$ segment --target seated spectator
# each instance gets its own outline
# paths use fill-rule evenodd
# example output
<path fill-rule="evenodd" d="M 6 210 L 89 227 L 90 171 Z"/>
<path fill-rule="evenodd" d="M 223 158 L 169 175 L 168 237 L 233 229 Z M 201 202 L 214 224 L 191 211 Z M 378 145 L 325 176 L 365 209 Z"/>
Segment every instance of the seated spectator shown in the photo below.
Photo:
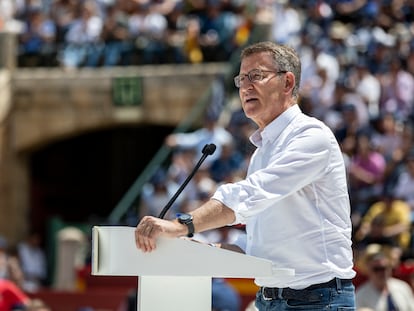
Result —
<path fill-rule="evenodd" d="M 167 40 L 167 29 L 168 23 L 166 17 L 162 14 L 152 9 L 149 2 L 141 5 L 141 19 L 140 32 L 137 38 L 137 47 L 140 51 L 143 63 L 148 64 L 158 64 L 167 63 L 167 53 L 168 49 Z"/>
<path fill-rule="evenodd" d="M 412 113 L 414 98 L 414 78 L 410 73 L 406 71 L 402 62 L 395 54 L 390 62 L 389 70 L 384 73 L 380 79 L 381 84 L 380 113 L 391 112 L 400 120 L 407 120 Z"/>
<path fill-rule="evenodd" d="M 214 160 L 220 157 L 223 145 L 227 144 L 233 140 L 232 135 L 220 124 L 217 116 L 207 114 L 204 119 L 204 123 L 202 127 L 192 132 L 184 133 L 174 133 L 167 136 L 165 141 L 166 145 L 172 148 L 183 148 L 185 149 L 194 148 L 196 157 L 201 156 L 202 150 L 206 144 L 214 143 L 217 148 L 215 152 L 206 159 L 203 165 L 204 168 L 208 168 Z"/>
<path fill-rule="evenodd" d="M 0 280 L 5 279 L 13 282 L 17 286 L 21 288 L 23 287 L 24 275 L 22 270 L 20 264 L 18 257 L 10 252 L 8 248 L 8 242 L 4 237 L 0 236 Z"/>
<path fill-rule="evenodd" d="M 356 148 L 355 152 L 352 156 L 349 166 L 349 180 L 351 204 L 353 223 L 357 227 L 360 221 L 360 217 L 364 215 L 370 205 L 380 197 L 383 187 L 383 179 L 386 166 L 386 162 L 384 156 L 372 148 L 370 132 L 362 131 L 357 134 Z"/>
<path fill-rule="evenodd" d="M 405 200 L 409 204 L 411 211 L 411 221 L 414 222 L 414 147 L 408 154 L 405 160 L 405 170 L 403 170 L 397 178 L 395 188 L 395 195 L 399 198 Z"/>
<path fill-rule="evenodd" d="M 25 27 L 19 37 L 19 50 L 20 66 L 26 67 L 47 66 L 54 66 L 53 60 L 56 58 L 56 26 L 53 20 L 49 18 L 40 9 L 34 10 L 34 9 L 27 14 L 29 14 L 27 20 L 25 20 Z"/>
<path fill-rule="evenodd" d="M 17 251 L 18 249 L 18 255 L 21 265 L 24 276 L 23 289 L 28 292 L 36 291 L 40 288 L 45 285 L 47 274 L 47 267 L 46 256 L 41 244 L 41 237 L 38 232 L 32 231 L 34 232 L 30 232 L 26 239 L 18 244 Z"/>
<path fill-rule="evenodd" d="M 162 210 L 167 204 L 173 196 L 179 187 L 166 173 L 163 169 L 158 169 L 153 175 L 150 179 L 148 183 L 144 184 L 141 196 L 141 199 L 139 211 L 139 218 L 148 215 L 154 216 L 158 216 Z M 171 219 L 175 218 L 179 208 L 182 199 L 180 196 L 174 203 L 169 210 L 165 217 L 167 219 Z"/>
<path fill-rule="evenodd" d="M 104 47 L 102 65 L 105 66 L 116 66 L 124 64 L 128 64 L 131 62 L 131 58 L 130 54 L 133 48 L 131 43 L 129 42 L 128 21 L 127 15 L 121 10 L 117 4 L 113 4 L 106 8 L 106 17 L 104 21 L 101 35 L 104 42 Z"/>
<path fill-rule="evenodd" d="M 200 22 L 200 33 L 199 42 L 204 57 L 204 61 L 208 62 L 215 61 L 224 61 L 228 60 L 232 52 L 235 48 L 235 40 L 234 36 L 238 27 L 240 26 L 240 20 L 238 20 L 233 12 L 227 11 L 222 8 L 222 1 L 218 0 L 206 0 L 206 8 L 198 15 Z"/>
<path fill-rule="evenodd" d="M 374 243 L 381 244 L 398 245 L 403 250 L 407 250 L 410 244 L 411 235 L 410 230 L 411 221 L 410 216 L 410 206 L 405 202 L 395 198 L 392 190 L 385 192 L 380 200 L 371 205 L 361 221 L 361 224 L 356 233 L 355 238 L 357 242 L 366 245 Z"/>
<path fill-rule="evenodd" d="M 238 173 L 245 173 L 243 164 L 244 160 L 243 155 L 235 149 L 233 142 L 226 143 L 222 147 L 222 151 L 219 158 L 218 158 L 212 162 L 209 171 L 211 175 L 215 182 L 219 183 L 224 182 L 231 182 L 235 180 L 240 174 Z"/>
<path fill-rule="evenodd" d="M 374 119 L 379 117 L 379 101 L 381 93 L 381 87 L 379 79 L 374 75 L 370 71 L 367 63 L 364 57 L 360 55 L 357 63 L 355 67 L 355 71 L 350 74 L 350 82 L 353 87 L 357 93 L 361 96 L 364 102 L 368 109 L 369 115 L 369 119 Z"/>
<path fill-rule="evenodd" d="M 336 111 L 332 110 L 327 116 L 324 121 L 332 128 L 344 154 L 346 154 L 349 158 L 353 155 L 356 148 L 357 138 L 357 134 L 367 127 L 361 123 L 357 107 L 354 103 L 342 103 L 338 102 L 335 106 L 336 106 Z M 336 93 L 341 90 L 342 87 L 338 86 L 336 89 Z M 331 121 L 332 117 L 335 121 L 333 122 Z"/>
<path fill-rule="evenodd" d="M 245 162 L 244 164 L 248 163 L 248 160 L 253 153 L 256 148 L 252 143 L 249 138 L 257 129 L 257 125 L 250 119 L 246 117 L 244 113 L 242 108 L 238 108 L 231 113 L 230 119 L 227 126 L 227 130 L 230 132 L 233 137 L 234 141 L 234 146 L 237 151 L 240 152 L 243 157 Z"/>
<path fill-rule="evenodd" d="M 184 41 L 183 44 L 183 53 L 186 59 L 190 63 L 199 63 L 203 62 L 204 56 L 200 44 L 200 24 L 198 19 L 193 17 L 188 20 L 186 24 Z"/>
<path fill-rule="evenodd" d="M 408 283 L 392 276 L 392 265 L 386 248 L 380 246 L 376 244 L 372 244 L 367 247 L 364 259 L 364 270 L 368 277 L 367 281 L 356 289 L 356 302 L 357 310 L 385 311 L 392 310 L 403 310 L 407 311 L 414 310 L 414 298 L 412 290 Z"/>
<path fill-rule="evenodd" d="M 378 151 L 383 154 L 387 162 L 392 160 L 394 152 L 401 149 L 403 142 L 402 135 L 402 131 L 398 121 L 392 113 L 384 113 L 376 119 L 375 131 L 372 138 L 372 143 L 374 148 Z"/>
<path fill-rule="evenodd" d="M 102 17 L 98 15 L 97 7 L 95 1 L 89 0 L 82 3 L 80 16 L 74 22 L 70 24 L 65 36 L 65 41 L 59 55 L 60 60 L 63 67 L 68 69 L 81 67 L 82 66 L 95 67 L 99 65 L 102 56 L 103 44 L 101 37 L 103 22 Z"/>
<path fill-rule="evenodd" d="M 66 34 L 71 24 L 76 20 L 77 16 L 78 9 L 80 5 L 79 1 L 75 0 L 54 0 L 51 4 L 50 13 L 51 19 L 55 22 L 56 26 L 56 42 L 59 47 L 64 43 Z"/>

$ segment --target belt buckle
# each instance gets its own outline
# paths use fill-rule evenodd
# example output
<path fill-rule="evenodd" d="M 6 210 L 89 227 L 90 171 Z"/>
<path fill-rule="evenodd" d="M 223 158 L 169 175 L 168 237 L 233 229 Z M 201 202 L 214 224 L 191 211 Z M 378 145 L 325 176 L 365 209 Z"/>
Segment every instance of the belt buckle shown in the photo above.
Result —
<path fill-rule="evenodd" d="M 270 297 L 270 298 L 265 295 L 265 287 L 262 287 L 261 290 L 261 294 L 263 298 L 265 301 L 269 301 L 273 300 L 273 297 Z"/>

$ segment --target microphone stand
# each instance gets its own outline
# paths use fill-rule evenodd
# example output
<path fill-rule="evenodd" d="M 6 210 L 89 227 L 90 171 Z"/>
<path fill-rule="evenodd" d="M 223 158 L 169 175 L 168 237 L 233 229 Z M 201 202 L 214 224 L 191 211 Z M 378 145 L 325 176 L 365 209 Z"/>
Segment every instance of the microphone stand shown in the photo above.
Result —
<path fill-rule="evenodd" d="M 163 209 L 159 215 L 158 218 L 164 218 L 165 215 L 169 209 L 189 182 L 195 174 L 196 172 L 207 157 L 207 156 L 211 155 L 215 152 L 216 148 L 216 144 L 207 144 L 203 147 L 202 152 L 203 154 L 196 165 L 193 169 L 191 173 L 177 191 L 174 195 L 169 201 Z"/>

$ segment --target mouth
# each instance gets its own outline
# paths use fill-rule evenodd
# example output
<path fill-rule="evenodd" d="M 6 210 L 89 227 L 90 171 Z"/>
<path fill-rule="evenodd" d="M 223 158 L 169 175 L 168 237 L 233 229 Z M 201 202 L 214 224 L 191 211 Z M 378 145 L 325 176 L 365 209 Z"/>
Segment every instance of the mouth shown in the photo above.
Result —
<path fill-rule="evenodd" d="M 247 99 L 246 98 L 244 102 L 246 103 L 249 103 L 255 101 L 257 101 L 257 98 L 248 98 Z"/>

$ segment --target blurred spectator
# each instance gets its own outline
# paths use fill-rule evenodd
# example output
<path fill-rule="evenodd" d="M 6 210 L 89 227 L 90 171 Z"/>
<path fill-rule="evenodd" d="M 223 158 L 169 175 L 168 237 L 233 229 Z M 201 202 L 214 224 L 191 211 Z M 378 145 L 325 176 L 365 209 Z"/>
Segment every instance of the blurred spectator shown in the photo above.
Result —
<path fill-rule="evenodd" d="M 23 271 L 22 271 L 19 260 L 16 254 L 10 253 L 7 240 L 2 236 L 0 236 L 0 280 L 4 279 L 12 282 L 21 289 L 23 287 L 24 277 Z"/>
<path fill-rule="evenodd" d="M 55 65 L 53 62 L 56 58 L 57 50 L 56 43 L 56 26 L 53 20 L 47 17 L 48 16 L 39 9 L 34 9 L 28 13 L 28 17 L 25 21 L 24 28 L 19 37 L 19 65 L 23 67 L 33 67 L 44 66 L 51 67 Z"/>
<path fill-rule="evenodd" d="M 414 310 L 414 297 L 411 288 L 407 282 L 392 277 L 392 267 L 390 259 L 386 249 L 376 244 L 371 244 L 367 249 L 363 262 L 365 266 L 364 270 L 368 277 L 368 281 L 356 289 L 356 300 L 357 310 L 363 310 L 363 308 L 369 308 L 365 310 L 377 311 L 400 310 Z"/>
<path fill-rule="evenodd" d="M 210 116 L 206 115 L 204 119 L 203 127 L 192 132 L 170 134 L 165 141 L 168 146 L 174 148 L 194 148 L 196 156 L 202 154 L 202 150 L 206 144 L 214 143 L 217 147 L 215 153 L 207 157 L 204 163 L 204 167 L 209 167 L 213 161 L 220 157 L 223 145 L 227 144 L 233 140 L 231 135 L 220 123 L 216 116 Z"/>
<path fill-rule="evenodd" d="M 413 123 L 408 121 L 401 124 L 401 142 L 400 147 L 393 150 L 391 157 L 387 159 L 387 165 L 385 175 L 385 187 L 390 188 L 388 187 L 394 188 L 396 183 L 402 172 L 407 171 L 407 163 L 406 161 L 410 154 L 411 150 L 414 146 L 414 132 Z"/>
<path fill-rule="evenodd" d="M 383 73 L 380 79 L 382 89 L 380 101 L 380 112 L 392 112 L 398 119 L 403 121 L 407 120 L 413 111 L 414 95 L 414 77 L 404 69 L 403 65 L 400 59 L 394 57 L 391 61 L 388 72 Z"/>
<path fill-rule="evenodd" d="M 52 311 L 52 310 L 43 300 L 36 298 L 31 300 L 25 310 L 26 311 Z"/>
<path fill-rule="evenodd" d="M 395 196 L 404 200 L 409 204 L 411 211 L 411 220 L 414 224 L 414 147 L 408 154 L 405 161 L 406 167 L 405 165 L 405 170 L 401 172 L 397 179 L 395 187 Z"/>
<path fill-rule="evenodd" d="M 142 190 L 140 208 L 139 215 L 139 219 L 147 215 L 158 216 L 162 210 L 167 204 L 173 196 L 179 187 L 166 173 L 164 169 L 160 168 L 154 173 L 149 182 L 144 185 Z M 164 218 L 171 219 L 175 218 L 177 213 L 179 209 L 179 205 L 183 199 L 180 196 L 174 203 L 169 210 Z"/>
<path fill-rule="evenodd" d="M 330 115 L 335 114 L 338 119 L 338 112 L 340 113 L 339 120 L 339 124 L 342 126 L 347 126 L 353 130 L 349 133 L 355 133 L 361 129 L 365 129 L 370 126 L 370 119 L 367 105 L 361 95 L 357 93 L 355 89 L 350 85 L 349 81 L 340 79 L 336 84 L 334 96 L 334 105 L 324 118 L 323 120 L 329 124 L 333 123 L 328 120 Z M 355 115 L 343 115 L 349 111 L 353 111 Z M 335 123 L 331 126 L 335 131 Z M 336 137 L 341 140 L 343 137 Z"/>
<path fill-rule="evenodd" d="M 302 25 L 301 24 L 301 17 L 298 10 L 287 0 L 278 0 L 273 2 L 272 10 L 273 15 L 272 32 L 272 40 L 280 44 L 297 45 L 298 37 L 300 33 Z"/>
<path fill-rule="evenodd" d="M 66 34 L 71 24 L 75 21 L 78 16 L 78 12 L 80 8 L 79 2 L 75 0 L 53 0 L 51 4 L 50 15 L 56 26 L 56 44 L 60 49 L 65 40 Z"/>
<path fill-rule="evenodd" d="M 168 23 L 166 17 L 157 11 L 151 9 L 150 3 L 146 3 L 141 5 L 140 6 L 140 18 L 142 22 L 140 26 L 140 32 L 137 38 L 137 47 L 140 51 L 142 56 L 142 62 L 145 64 L 154 63 L 158 64 L 167 63 L 168 48 L 167 39 L 167 27 Z"/>
<path fill-rule="evenodd" d="M 379 106 L 379 102 L 381 94 L 381 87 L 380 82 L 377 77 L 372 74 L 369 70 L 368 66 L 364 57 L 360 55 L 356 65 L 355 71 L 350 74 L 349 80 L 351 85 L 355 89 L 356 93 L 360 95 L 368 109 L 369 119 L 372 120 L 378 117 L 380 108 Z"/>
<path fill-rule="evenodd" d="M 242 22 L 237 18 L 234 12 L 223 10 L 222 5 L 222 1 L 218 0 L 206 0 L 206 8 L 198 14 L 200 25 L 200 36 L 199 40 L 204 59 L 206 61 L 225 61 L 229 59 L 231 52 L 235 50 L 235 37 L 236 31 Z"/>
<path fill-rule="evenodd" d="M 115 66 L 131 63 L 131 56 L 130 54 L 133 48 L 130 44 L 128 29 L 128 17 L 119 7 L 115 2 L 113 5 L 109 5 L 106 9 L 102 32 L 101 35 L 104 42 L 103 58 L 102 63 L 103 66 Z"/>
<path fill-rule="evenodd" d="M 160 12 L 165 16 L 167 21 L 166 40 L 168 48 L 168 55 L 167 62 L 178 63 L 183 63 L 188 62 L 184 50 L 184 46 L 186 38 L 186 28 L 190 18 L 185 11 L 185 1 L 179 0 L 173 1 L 165 1 L 159 5 L 163 6 Z"/>
<path fill-rule="evenodd" d="M 212 278 L 212 311 L 241 311 L 241 299 L 240 295 L 234 287 L 230 284 L 229 284 L 227 280 L 223 278 Z"/>
<path fill-rule="evenodd" d="M 401 149 L 403 141 L 402 138 L 402 127 L 400 123 L 396 119 L 393 113 L 385 113 L 378 117 L 374 126 L 375 133 L 373 133 L 372 140 L 373 147 L 378 151 L 383 154 L 387 162 L 392 160 L 394 152 Z"/>
<path fill-rule="evenodd" d="M 0 279 L 0 311 L 22 311 L 26 309 L 30 302 L 30 298 L 13 282 L 5 279 Z"/>
<path fill-rule="evenodd" d="M 228 122 L 227 129 L 231 134 L 233 138 L 234 142 L 235 149 L 242 155 L 244 159 L 243 161 L 247 163 L 246 161 L 252 154 L 256 147 L 252 144 L 249 138 L 252 133 L 257 129 L 257 125 L 245 116 L 245 115 L 241 107 L 233 110 L 230 117 L 230 119 Z"/>
<path fill-rule="evenodd" d="M 366 246 L 373 243 L 379 244 L 398 245 L 403 251 L 407 251 L 410 245 L 411 235 L 411 222 L 410 207 L 406 202 L 396 199 L 392 190 L 388 191 L 385 191 L 381 199 L 370 206 L 363 218 L 355 236 L 357 242 L 362 243 Z"/>
<path fill-rule="evenodd" d="M 17 247 L 19 260 L 20 260 L 21 266 L 24 276 L 23 289 L 28 292 L 33 292 L 38 290 L 45 285 L 45 283 L 47 276 L 47 267 L 46 256 L 44 251 L 42 247 L 42 242 L 40 233 L 33 231 L 30 232 L 25 240 L 19 243 Z"/>
<path fill-rule="evenodd" d="M 349 183 L 352 209 L 351 213 L 355 227 L 359 225 L 360 217 L 364 215 L 371 204 L 380 197 L 383 187 L 383 180 L 386 164 L 384 156 L 372 148 L 371 137 L 367 131 L 361 131 L 357 136 L 355 153 L 352 155 L 349 167 Z"/>
<path fill-rule="evenodd" d="M 316 74 L 313 78 L 313 83 L 311 86 L 309 95 L 312 105 L 312 115 L 322 120 L 324 119 L 328 111 L 332 110 L 334 103 L 335 96 L 334 98 L 336 83 L 335 79 L 330 79 L 328 76 L 328 69 L 323 66 L 317 66 L 317 70 Z"/>
<path fill-rule="evenodd" d="M 200 63 L 204 61 L 204 56 L 200 44 L 200 26 L 198 18 L 192 17 L 194 18 L 189 18 L 186 24 L 185 35 L 183 46 L 183 52 L 188 62 L 193 63 Z"/>
<path fill-rule="evenodd" d="M 214 153 L 208 156 L 202 164 L 201 169 L 209 169 L 211 163 L 221 156 L 223 146 L 225 145 L 232 144 L 234 140 L 232 135 L 220 121 L 219 117 L 225 105 L 226 97 L 224 82 L 224 78 L 222 75 L 218 75 L 214 80 L 209 94 L 208 103 L 203 119 L 203 123 L 201 127 L 191 132 L 181 133 L 174 133 L 167 136 L 165 140 L 165 144 L 170 147 L 175 149 L 175 151 L 185 149 L 193 149 L 195 158 L 190 162 L 195 163 L 202 154 L 204 147 L 208 144 L 215 144 L 216 148 Z"/>
<path fill-rule="evenodd" d="M 215 182 L 219 183 L 224 182 L 234 182 L 237 177 L 244 176 L 245 173 L 244 168 L 244 160 L 243 156 L 239 151 L 235 149 L 233 142 L 229 142 L 222 145 L 222 150 L 219 158 L 218 158 L 212 162 L 209 171 L 211 175 Z"/>
<path fill-rule="evenodd" d="M 333 112 L 325 121 L 334 131 L 335 136 L 339 143 L 343 152 L 344 153 L 351 157 L 355 149 L 356 143 L 356 138 L 357 132 L 361 129 L 355 105 L 351 104 L 344 104 L 337 111 Z"/>
<path fill-rule="evenodd" d="M 65 40 L 59 57 L 60 61 L 64 68 L 72 69 L 77 68 L 82 66 L 95 67 L 99 65 L 102 56 L 103 44 L 101 37 L 103 22 L 102 17 L 98 15 L 98 9 L 95 2 L 92 0 L 87 0 L 81 4 L 80 12 L 80 16 L 71 23 L 68 28 L 65 36 Z"/>

